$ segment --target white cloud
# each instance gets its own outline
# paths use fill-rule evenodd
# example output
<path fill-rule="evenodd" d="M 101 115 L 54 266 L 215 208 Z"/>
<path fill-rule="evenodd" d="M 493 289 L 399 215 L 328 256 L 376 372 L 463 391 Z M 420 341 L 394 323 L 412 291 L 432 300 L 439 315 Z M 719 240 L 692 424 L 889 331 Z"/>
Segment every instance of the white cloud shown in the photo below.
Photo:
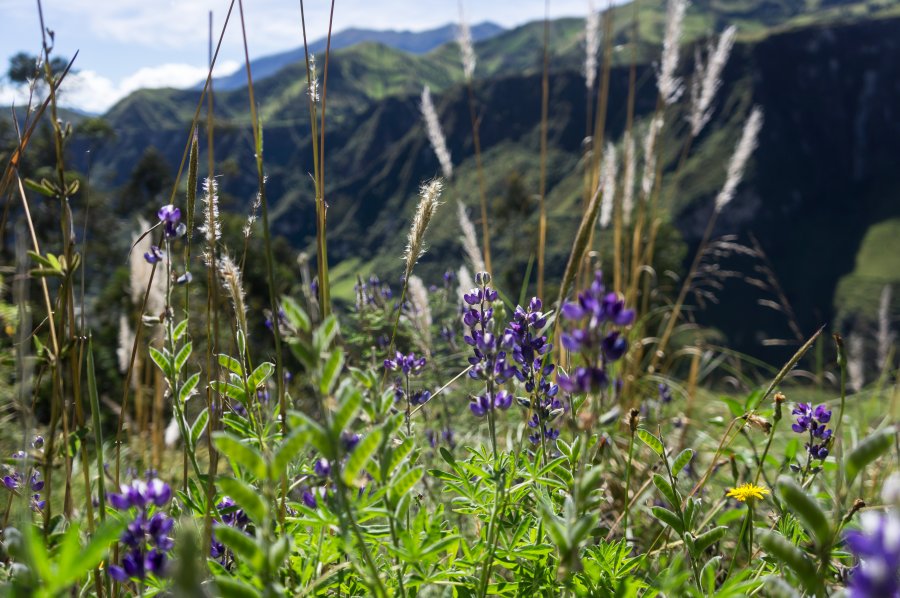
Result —
<path fill-rule="evenodd" d="M 69 75 L 63 83 L 59 97 L 60 105 L 94 113 L 103 113 L 117 102 L 138 89 L 170 87 L 177 88 L 189 88 L 206 79 L 208 72 L 208 68 L 179 63 L 173 63 L 150 67 L 141 68 L 120 81 L 116 82 L 92 70 L 83 70 Z M 0 87 L 0 105 L 7 105 L 14 101 L 18 105 L 24 105 L 27 100 L 27 92 L 23 89 L 5 85 Z M 241 65 L 235 61 L 223 61 L 215 70 L 215 76 L 221 76 L 231 73 Z"/>

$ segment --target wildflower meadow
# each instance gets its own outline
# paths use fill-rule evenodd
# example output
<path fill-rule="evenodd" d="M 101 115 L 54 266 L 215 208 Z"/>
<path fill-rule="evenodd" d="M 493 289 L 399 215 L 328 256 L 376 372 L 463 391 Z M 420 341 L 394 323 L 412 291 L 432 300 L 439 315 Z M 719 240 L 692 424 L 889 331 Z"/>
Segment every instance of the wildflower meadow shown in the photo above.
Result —
<path fill-rule="evenodd" d="M 433 176 L 419 180 L 414 212 L 396 210 L 398 251 L 385 272 L 354 271 L 328 257 L 342 223 L 331 218 L 331 185 L 352 174 L 330 169 L 331 131 L 330 51 L 306 51 L 299 81 L 312 153 L 301 158 L 315 198 L 287 216 L 314 223 L 314 242 L 293 248 L 274 232 L 267 150 L 284 142 L 268 131 L 248 55 L 246 66 L 246 155 L 236 168 L 253 172 L 256 195 L 235 210 L 218 175 L 212 65 L 188 129 L 164 132 L 184 142 L 182 158 L 166 187 L 115 232 L 94 224 L 112 208 L 88 194 L 91 182 L 70 166 L 73 131 L 58 106 L 77 61 L 58 60 L 47 22 L 14 146 L 1 165 L 3 260 L 0 276 L 0 399 L 3 417 L 0 558 L 0 593 L 10 596 L 593 596 L 597 597 L 718 596 L 900 597 L 900 445 L 896 428 L 900 388 L 888 284 L 876 338 L 850 337 L 828 323 L 798 331 L 782 362 L 767 363 L 729 348 L 695 316 L 725 278 L 716 265 L 727 252 L 754 253 L 724 231 L 768 121 L 760 105 L 728 106 L 742 121 L 715 167 L 723 179 L 701 210 L 703 235 L 682 260 L 670 238 L 673 181 L 720 106 L 724 72 L 741 31 L 727 23 L 701 44 L 683 41 L 687 0 L 667 0 L 647 85 L 655 86 L 655 104 L 647 118 L 607 113 L 614 54 L 627 66 L 638 58 L 612 42 L 613 12 L 589 10 L 580 40 L 588 118 L 566 223 L 551 216 L 549 126 L 552 111 L 548 24 L 542 30 L 540 139 L 519 149 L 535 155 L 534 211 L 530 227 L 505 232 L 497 223 L 480 136 L 479 49 L 464 18 L 446 68 L 458 73 L 471 154 L 462 157 L 448 147 L 440 101 L 426 83 L 414 98 L 421 115 L 407 126 L 423 132 Z M 121 231 L 130 245 L 111 259 L 125 264 L 117 295 L 96 291 L 112 274 L 100 247 Z M 222 29 L 209 37 L 213 63 L 218 34 L 242 31 L 254 3 L 232 0 Z M 512 286 L 502 261 L 517 258 L 501 238 L 521 239 L 525 265 Z M 453 257 L 432 251 L 431 239 L 449 226 L 458 227 Z M 463 159 L 472 161 L 471 196 L 454 195 Z M 632 65 L 628 105 L 640 83 Z M 50 152 L 30 155 L 42 135 Z M 677 263 L 678 272 L 664 272 L 661 259 Z M 615 136 L 604 125 L 620 117 Z M 765 277 L 749 270 L 731 278 Z"/>

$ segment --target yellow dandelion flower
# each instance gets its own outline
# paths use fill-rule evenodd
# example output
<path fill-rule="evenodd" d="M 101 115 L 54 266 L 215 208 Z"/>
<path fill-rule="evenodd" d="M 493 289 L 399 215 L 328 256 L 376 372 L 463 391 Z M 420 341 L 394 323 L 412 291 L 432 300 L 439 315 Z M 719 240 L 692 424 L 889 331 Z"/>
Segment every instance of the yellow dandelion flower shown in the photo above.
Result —
<path fill-rule="evenodd" d="M 728 497 L 736 498 L 738 501 L 745 502 L 749 500 L 762 499 L 771 492 L 765 486 L 758 486 L 752 483 L 747 483 L 731 489 L 726 493 Z"/>

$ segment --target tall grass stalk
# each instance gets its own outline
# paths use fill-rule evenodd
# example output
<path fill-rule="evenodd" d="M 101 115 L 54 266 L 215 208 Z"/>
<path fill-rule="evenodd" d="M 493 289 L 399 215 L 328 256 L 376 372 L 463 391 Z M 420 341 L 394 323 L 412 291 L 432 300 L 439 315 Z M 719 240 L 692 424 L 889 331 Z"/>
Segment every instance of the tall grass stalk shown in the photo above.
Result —
<path fill-rule="evenodd" d="M 545 14 L 543 30 L 543 61 L 541 91 L 540 151 L 539 188 L 539 220 L 537 258 L 537 296 L 544 297 L 545 274 L 547 223 L 546 196 L 547 177 L 546 172 L 547 167 L 549 112 L 549 74 L 550 64 L 549 49 L 550 39 L 549 0 L 545 0 Z"/>
<path fill-rule="evenodd" d="M 461 59 L 467 92 L 469 111 L 478 184 L 482 232 L 483 254 L 486 270 L 492 274 L 491 244 L 488 206 L 486 184 L 484 174 L 480 134 L 480 118 L 477 112 L 477 106 L 474 88 L 474 72 L 476 65 L 476 57 L 470 29 L 464 14 L 462 0 L 459 4 L 460 19 L 457 40 L 460 47 Z"/>

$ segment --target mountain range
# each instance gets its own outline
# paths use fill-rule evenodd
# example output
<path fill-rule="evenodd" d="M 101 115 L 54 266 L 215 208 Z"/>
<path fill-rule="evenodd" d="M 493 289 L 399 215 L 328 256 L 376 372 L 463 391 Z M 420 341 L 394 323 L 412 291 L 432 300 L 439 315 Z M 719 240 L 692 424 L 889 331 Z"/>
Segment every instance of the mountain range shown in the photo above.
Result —
<path fill-rule="evenodd" d="M 680 176 L 673 176 L 686 135 L 683 107 L 671 109 L 663 138 L 664 198 L 672 219 L 660 233 L 671 246 L 655 264 L 662 280 L 683 268 L 684 246 L 695 247 L 725 174 L 726 162 L 752 105 L 762 106 L 766 116 L 759 146 L 736 198 L 722 214 L 715 233 L 757 238 L 804 333 L 828 321 L 865 330 L 871 328 L 881 287 L 900 283 L 900 172 L 896 167 L 900 150 L 900 8 L 894 2 L 836 0 L 698 0 L 690 4 L 679 71 L 686 79 L 693 68 L 693 47 L 727 24 L 738 24 L 739 38 L 727 67 L 713 118 L 686 158 Z M 329 64 L 325 162 L 330 251 L 336 295 L 350 299 L 357 273 L 396 277 L 418 186 L 441 170 L 425 135 L 418 104 L 422 86 L 430 85 L 456 169 L 419 271 L 426 281 L 438 281 L 441 271 L 462 264 L 455 200 L 474 208 L 478 201 L 467 93 L 454 42 L 418 54 L 368 40 L 335 51 Z M 495 33 L 475 44 L 478 61 L 475 84 L 496 258 L 501 282 L 513 288 L 533 253 L 538 179 L 543 22 Z M 584 20 L 571 18 L 552 21 L 547 203 L 549 212 L 548 273 L 561 273 L 580 216 L 587 94 L 582 73 Z M 288 61 L 271 76 L 255 76 L 254 85 L 264 131 L 264 151 L 274 230 L 301 250 L 308 250 L 314 237 L 312 162 L 304 66 Z M 104 117 L 117 136 L 92 152 L 94 185 L 120 189 L 151 146 L 174 173 L 182 157 L 191 119 L 200 98 L 198 90 L 140 90 L 118 103 Z M 636 60 L 636 116 L 639 128 L 656 106 L 655 66 L 664 25 L 665 5 L 659 0 L 613 7 L 613 54 L 606 135 L 620 144 L 624 126 L 631 61 Z M 215 155 L 223 205 L 245 214 L 257 193 L 246 87 L 225 89 L 215 95 Z M 785 316 L 759 306 L 760 292 L 738 280 L 728 280 L 700 319 L 724 331 L 733 346 L 759 354 L 762 340 L 790 335 Z M 148 206 L 134 205 L 131 213 L 152 214 Z M 900 292 L 894 292 L 893 314 L 900 311 Z M 76 139 L 72 155 L 82 155 Z"/>
<path fill-rule="evenodd" d="M 381 44 L 397 50 L 414 54 L 424 54 L 454 40 L 457 34 L 457 26 L 448 24 L 440 27 L 424 31 L 377 30 L 358 28 L 351 28 L 335 33 L 330 40 L 331 51 L 335 51 L 368 42 Z M 255 78 L 261 79 L 274 75 L 283 68 L 305 60 L 305 49 L 301 47 L 295 49 L 259 58 L 251 61 L 251 69 Z M 218 90 L 230 90 L 242 88 L 246 85 L 246 70 L 242 67 L 231 74 L 214 80 L 214 87 Z M 491 37 L 503 31 L 503 27 L 491 22 L 483 22 L 470 27 L 472 39 L 477 42 Z M 316 55 L 323 54 L 328 46 L 327 37 L 309 43 L 309 52 Z M 201 81 L 199 89 L 204 87 Z"/>

